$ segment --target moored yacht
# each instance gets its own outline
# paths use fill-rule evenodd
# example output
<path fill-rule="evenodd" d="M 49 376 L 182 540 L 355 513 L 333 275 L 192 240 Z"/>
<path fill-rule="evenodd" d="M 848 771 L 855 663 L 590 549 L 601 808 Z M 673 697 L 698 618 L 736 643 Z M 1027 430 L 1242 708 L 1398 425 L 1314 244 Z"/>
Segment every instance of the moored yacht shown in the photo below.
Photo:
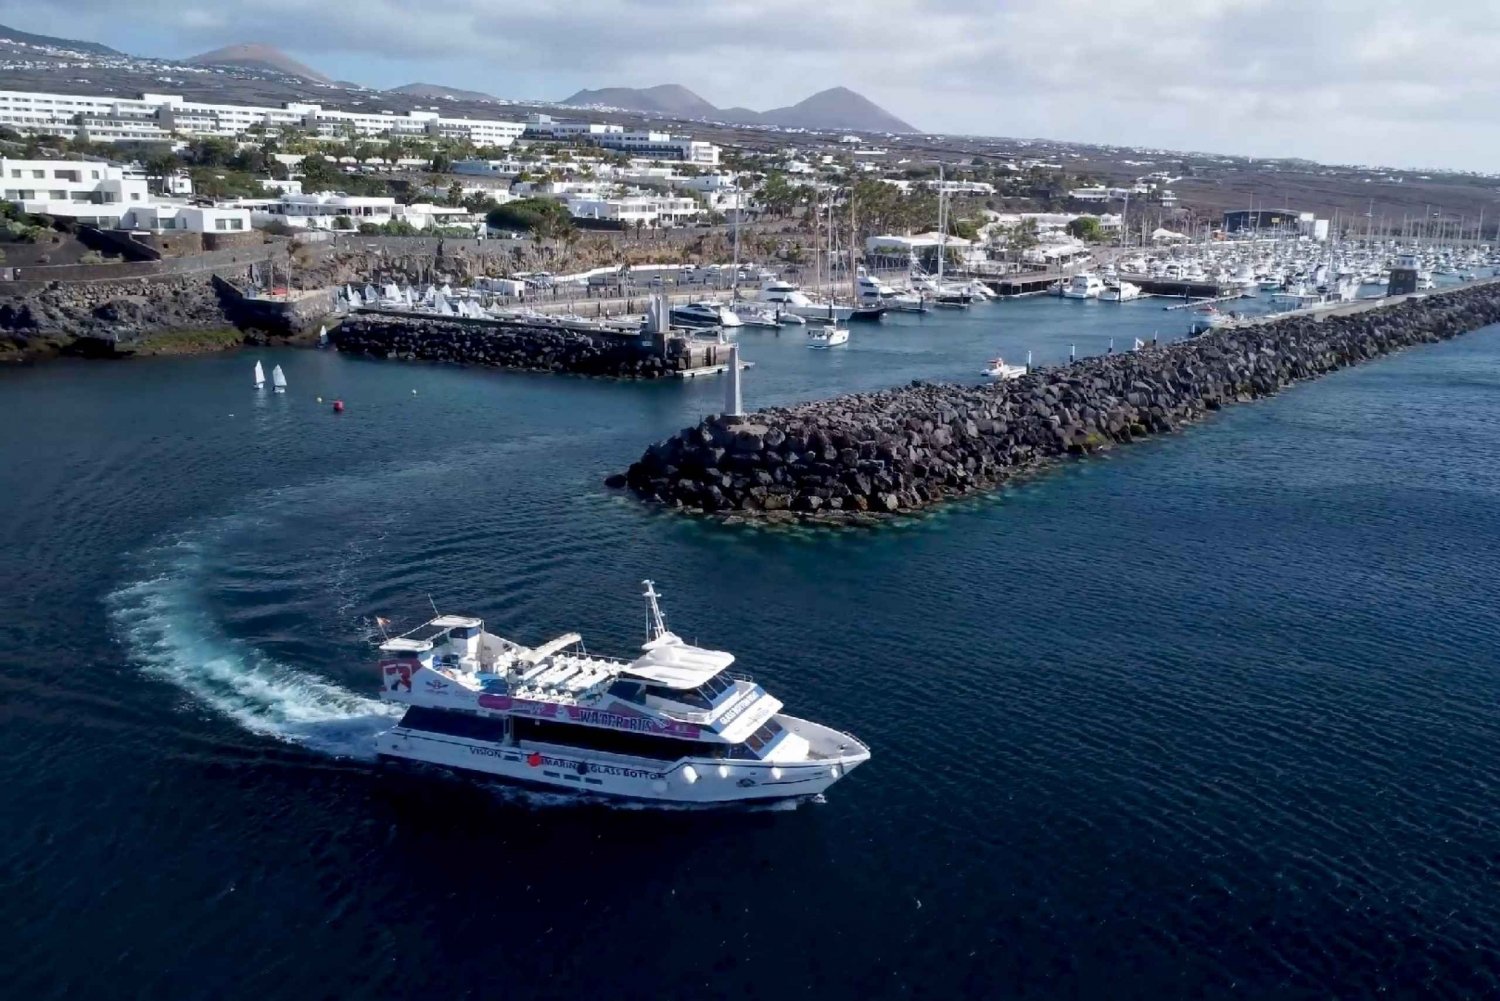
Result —
<path fill-rule="evenodd" d="M 692 646 L 667 629 L 652 583 L 645 581 L 651 627 L 640 657 L 627 661 L 588 655 L 578 633 L 569 633 L 533 649 L 485 631 L 480 618 L 441 614 L 418 628 L 381 644 L 382 699 L 408 707 L 400 722 L 377 738 L 378 755 L 549 788 L 667 803 L 717 804 L 806 798 L 819 794 L 871 756 L 868 747 L 849 734 L 781 712 L 783 704 L 750 678 L 727 671 L 735 658 L 729 653 Z"/>
<path fill-rule="evenodd" d="M 673 307 L 670 312 L 671 324 L 687 327 L 702 328 L 715 327 L 732 328 L 742 326 L 742 320 L 733 310 L 716 302 L 704 300 Z"/>
<path fill-rule="evenodd" d="M 865 273 L 862 267 L 856 281 L 856 291 L 857 301 L 860 307 L 878 306 L 885 310 L 908 312 L 922 312 L 926 310 L 926 305 L 921 295 L 913 292 L 903 293 L 878 279 Z"/>
<path fill-rule="evenodd" d="M 1073 276 L 1063 289 L 1061 294 L 1063 298 L 1080 299 L 1097 298 L 1104 289 L 1104 284 L 1096 275 L 1089 273 L 1083 273 Z"/>
<path fill-rule="evenodd" d="M 1122 302 L 1136 299 L 1141 296 L 1141 288 L 1135 284 L 1122 280 L 1106 280 L 1103 288 L 1098 294 L 1098 298 L 1102 301 Z"/>
<path fill-rule="evenodd" d="M 813 320 L 824 320 L 832 316 L 835 321 L 847 321 L 854 311 L 850 306 L 841 306 L 826 302 L 815 302 L 794 285 L 781 279 L 772 279 L 763 285 L 757 297 L 759 301 L 783 313 L 789 313 Z"/>

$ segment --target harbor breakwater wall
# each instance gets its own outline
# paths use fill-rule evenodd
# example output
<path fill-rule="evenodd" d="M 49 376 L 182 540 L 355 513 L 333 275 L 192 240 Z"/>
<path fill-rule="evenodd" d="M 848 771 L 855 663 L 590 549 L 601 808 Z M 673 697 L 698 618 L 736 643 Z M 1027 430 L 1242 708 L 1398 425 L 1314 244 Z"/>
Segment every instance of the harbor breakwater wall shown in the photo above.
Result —
<path fill-rule="evenodd" d="M 1016 380 L 984 386 L 914 383 L 907 387 L 760 411 L 744 417 L 713 416 L 647 448 L 640 460 L 605 482 L 670 508 L 766 520 L 862 521 L 917 510 L 995 486 L 1054 460 L 1173 430 L 1225 405 L 1272 395 L 1284 387 L 1417 344 L 1440 341 L 1500 321 L 1500 283 L 1435 294 L 1349 315 L 1300 316 L 1213 332 L 1188 341 L 1037 370 Z"/>
<path fill-rule="evenodd" d="M 331 343 L 342 352 L 379 358 L 459 363 L 529 371 L 649 379 L 671 376 L 686 363 L 680 339 L 573 329 L 564 327 L 371 315 L 356 315 L 329 333 Z"/>

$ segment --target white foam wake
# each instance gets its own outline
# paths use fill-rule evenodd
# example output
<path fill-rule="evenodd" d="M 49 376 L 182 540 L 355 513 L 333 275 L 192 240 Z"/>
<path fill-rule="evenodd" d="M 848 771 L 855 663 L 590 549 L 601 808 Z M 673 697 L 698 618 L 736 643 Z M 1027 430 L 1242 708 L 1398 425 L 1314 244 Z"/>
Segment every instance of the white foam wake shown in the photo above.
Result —
<path fill-rule="evenodd" d="M 252 731 L 337 756 L 373 758 L 373 737 L 390 726 L 399 710 L 272 659 L 251 646 L 227 636 L 194 596 L 203 553 L 198 543 L 186 540 L 153 551 L 146 564 L 155 572 L 114 592 L 109 598 L 109 617 L 132 658 L 148 673 L 176 685 L 204 705 Z"/>

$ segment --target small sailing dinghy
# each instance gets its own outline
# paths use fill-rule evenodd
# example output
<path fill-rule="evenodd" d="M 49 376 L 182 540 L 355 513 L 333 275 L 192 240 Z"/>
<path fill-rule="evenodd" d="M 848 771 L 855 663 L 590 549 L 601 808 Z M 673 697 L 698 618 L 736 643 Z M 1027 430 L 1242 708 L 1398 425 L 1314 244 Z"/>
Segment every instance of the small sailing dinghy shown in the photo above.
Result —
<path fill-rule="evenodd" d="M 272 379 L 273 389 L 275 393 L 285 393 L 287 384 L 284 374 L 279 364 L 273 368 Z"/>
<path fill-rule="evenodd" d="M 263 390 L 266 382 L 263 367 L 259 360 L 255 363 L 254 372 L 254 388 L 258 390 Z"/>

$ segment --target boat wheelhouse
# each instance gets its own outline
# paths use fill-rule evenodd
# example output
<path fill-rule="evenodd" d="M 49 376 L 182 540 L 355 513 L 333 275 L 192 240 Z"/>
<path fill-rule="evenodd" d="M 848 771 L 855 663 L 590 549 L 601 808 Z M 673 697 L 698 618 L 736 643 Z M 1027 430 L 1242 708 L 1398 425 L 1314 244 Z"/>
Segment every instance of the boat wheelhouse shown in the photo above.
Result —
<path fill-rule="evenodd" d="M 781 712 L 783 704 L 748 676 L 728 671 L 734 655 L 690 645 L 666 628 L 652 583 L 643 582 L 650 611 L 650 633 L 639 657 L 628 661 L 590 656 L 575 632 L 531 648 L 486 632 L 480 619 L 442 614 L 416 629 L 381 643 L 382 699 L 409 707 L 399 723 L 376 739 L 381 758 L 419 762 L 500 779 L 603 795 L 667 802 L 714 804 L 814 797 L 869 757 L 869 748 L 847 733 Z"/>

